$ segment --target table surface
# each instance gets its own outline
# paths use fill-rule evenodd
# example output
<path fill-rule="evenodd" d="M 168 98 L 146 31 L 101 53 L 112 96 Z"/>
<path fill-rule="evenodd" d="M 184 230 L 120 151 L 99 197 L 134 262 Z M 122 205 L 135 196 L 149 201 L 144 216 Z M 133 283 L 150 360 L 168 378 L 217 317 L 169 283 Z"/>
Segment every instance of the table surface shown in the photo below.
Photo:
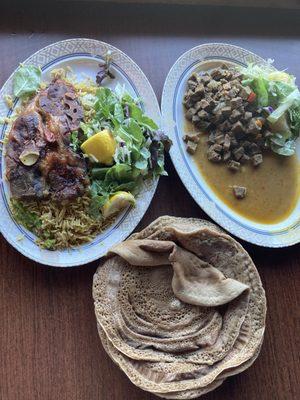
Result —
<path fill-rule="evenodd" d="M 61 269 L 50 268 L 34 263 L 17 252 L 0 236 L 0 301 L 1 313 L 0 336 L 0 400 L 124 400 L 155 400 L 154 396 L 136 388 L 112 362 L 104 352 L 97 334 L 91 292 L 92 278 L 99 262 L 77 268 Z M 124 51 L 138 63 L 150 80 L 159 99 L 164 81 L 170 67 L 183 52 L 196 45 L 207 42 L 226 42 L 242 46 L 266 58 L 275 58 L 277 68 L 287 68 L 300 79 L 300 36 L 299 11 L 253 9 L 119 5 L 93 3 L 45 2 L 34 4 L 1 3 L 0 52 L 1 56 L 0 85 L 4 82 L 21 61 L 37 50 L 53 42 L 72 37 L 90 37 L 108 42 Z M 203 398 L 209 400 L 257 400 L 295 400 L 300 398 L 299 369 L 299 332 L 295 332 L 299 308 L 297 296 L 300 274 L 300 246 L 283 249 L 266 249 L 242 242 L 252 257 L 261 275 L 268 299 L 268 313 L 265 339 L 260 357 L 250 369 L 239 375 L 228 379 L 220 388 Z M 165 214 L 188 217 L 208 218 L 187 193 L 168 158 L 167 165 L 169 176 L 160 180 L 157 192 L 149 209 L 138 228 L 142 228 L 159 216 Z"/>

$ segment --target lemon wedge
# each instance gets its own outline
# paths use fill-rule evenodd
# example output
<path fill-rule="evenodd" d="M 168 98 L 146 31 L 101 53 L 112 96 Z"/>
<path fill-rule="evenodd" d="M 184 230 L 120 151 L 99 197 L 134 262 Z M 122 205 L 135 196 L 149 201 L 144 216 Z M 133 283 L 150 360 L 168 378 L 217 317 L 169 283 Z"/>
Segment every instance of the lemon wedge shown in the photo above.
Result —
<path fill-rule="evenodd" d="M 81 146 L 82 151 L 93 159 L 100 163 L 107 165 L 111 165 L 113 162 L 113 158 L 115 151 L 116 147 L 116 143 L 114 138 L 112 134 L 108 129 L 105 129 L 92 136 L 84 142 Z"/>
<path fill-rule="evenodd" d="M 109 199 L 104 205 L 102 208 L 102 213 L 104 218 L 106 218 L 115 214 L 119 212 L 123 209 L 130 205 L 134 205 L 135 203 L 135 199 L 133 195 L 131 193 L 123 191 L 119 191 L 109 198 Z"/>

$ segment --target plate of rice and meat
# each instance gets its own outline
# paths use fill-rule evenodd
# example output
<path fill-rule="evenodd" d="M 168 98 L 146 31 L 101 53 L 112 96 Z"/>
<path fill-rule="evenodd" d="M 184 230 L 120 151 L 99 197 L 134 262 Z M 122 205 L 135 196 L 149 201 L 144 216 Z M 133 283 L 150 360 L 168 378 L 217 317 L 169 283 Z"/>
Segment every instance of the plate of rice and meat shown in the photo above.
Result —
<path fill-rule="evenodd" d="M 212 219 L 233 234 L 243 239 L 256 244 L 269 247 L 281 247 L 300 243 L 300 139 L 300 93 L 293 75 L 275 68 L 272 60 L 266 60 L 244 49 L 232 45 L 215 43 L 197 46 L 181 56 L 172 67 L 165 82 L 162 99 L 162 113 L 165 131 L 169 134 L 174 144 L 170 152 L 172 160 L 181 179 L 195 200 Z"/>
<path fill-rule="evenodd" d="M 72 266 L 84 264 L 101 257 L 114 244 L 126 238 L 139 222 L 151 202 L 160 175 L 166 175 L 164 168 L 164 151 L 170 147 L 170 141 L 159 128 L 160 112 L 157 100 L 150 83 L 137 65 L 126 55 L 119 50 L 105 43 L 88 39 L 72 39 L 53 44 L 38 51 L 21 64 L 4 85 L 0 95 L 1 141 L 0 229 L 3 235 L 15 248 L 26 256 L 40 263 L 55 266 Z"/>

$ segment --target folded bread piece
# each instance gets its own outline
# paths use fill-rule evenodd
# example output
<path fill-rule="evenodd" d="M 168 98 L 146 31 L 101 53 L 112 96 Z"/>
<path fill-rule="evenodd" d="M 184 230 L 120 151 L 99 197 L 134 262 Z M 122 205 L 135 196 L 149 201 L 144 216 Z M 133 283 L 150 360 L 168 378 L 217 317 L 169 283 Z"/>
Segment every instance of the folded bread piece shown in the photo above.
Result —
<path fill-rule="evenodd" d="M 252 364 L 258 354 L 263 338 L 265 323 L 266 299 L 258 273 L 249 255 L 237 242 L 214 225 L 202 220 L 170 217 L 161 217 L 139 233 L 132 235 L 130 239 L 112 248 L 105 263 L 99 267 L 94 277 L 93 294 L 100 338 L 107 352 L 137 386 L 166 398 L 194 398 L 211 390 L 220 385 L 227 375 L 237 373 Z"/>

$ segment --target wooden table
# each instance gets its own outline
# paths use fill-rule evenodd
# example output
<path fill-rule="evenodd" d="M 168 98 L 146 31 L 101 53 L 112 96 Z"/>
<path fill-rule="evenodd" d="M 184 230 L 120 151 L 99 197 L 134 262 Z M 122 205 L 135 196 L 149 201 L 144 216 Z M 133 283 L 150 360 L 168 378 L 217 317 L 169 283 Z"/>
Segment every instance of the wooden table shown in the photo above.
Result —
<path fill-rule="evenodd" d="M 91 294 L 92 278 L 99 262 L 77 268 L 58 269 L 37 265 L 19 254 L 0 237 L 1 320 L 0 331 L 0 400 L 149 400 L 155 397 L 134 387 L 125 376 L 112 362 L 103 350 L 97 334 Z M 74 37 L 89 37 L 106 41 L 120 48 L 135 60 L 145 71 L 159 98 L 167 72 L 178 56 L 191 47 L 204 42 L 228 42 L 242 46 L 266 58 L 276 58 L 276 67 L 287 68 L 300 79 L 300 11 L 251 9 L 118 5 L 64 2 L 57 4 L 44 1 L 29 5 L 1 4 L 0 51 L 1 60 L 0 79 L 1 85 L 21 61 L 40 48 L 58 40 Z M 259 269 L 268 297 L 268 312 L 266 336 L 260 357 L 248 371 L 228 380 L 218 389 L 204 398 L 211 400 L 295 400 L 300 398 L 299 369 L 299 332 L 295 331 L 299 308 L 297 289 L 299 294 L 300 262 L 300 246 L 279 250 L 266 249 L 243 243 Z M 158 190 L 148 211 L 138 228 L 142 228 L 158 216 L 166 214 L 178 216 L 208 218 L 186 192 L 168 158 L 167 165 L 169 177 L 161 179 Z"/>

